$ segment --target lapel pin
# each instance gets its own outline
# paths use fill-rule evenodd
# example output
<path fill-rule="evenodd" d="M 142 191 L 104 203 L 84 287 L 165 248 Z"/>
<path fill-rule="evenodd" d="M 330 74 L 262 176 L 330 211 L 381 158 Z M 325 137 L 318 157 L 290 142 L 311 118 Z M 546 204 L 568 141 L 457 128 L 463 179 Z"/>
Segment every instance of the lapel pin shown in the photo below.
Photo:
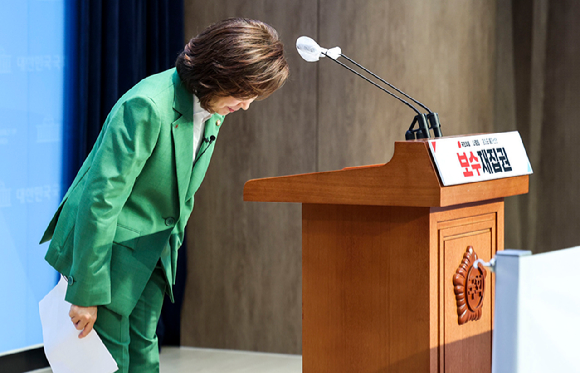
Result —
<path fill-rule="evenodd" d="M 178 128 L 178 125 L 175 125 L 175 128 Z"/>
<path fill-rule="evenodd" d="M 216 126 L 220 126 L 221 125 L 221 121 L 219 120 L 216 121 Z"/>

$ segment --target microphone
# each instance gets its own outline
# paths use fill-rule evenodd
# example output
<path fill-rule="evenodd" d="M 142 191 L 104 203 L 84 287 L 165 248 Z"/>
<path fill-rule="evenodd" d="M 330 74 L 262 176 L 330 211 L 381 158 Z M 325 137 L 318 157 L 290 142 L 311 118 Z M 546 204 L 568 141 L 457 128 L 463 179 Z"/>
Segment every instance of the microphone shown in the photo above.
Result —
<path fill-rule="evenodd" d="M 329 50 L 321 47 L 312 39 L 306 36 L 302 36 L 297 39 L 296 44 L 297 49 L 302 58 L 308 62 L 317 62 L 320 57 L 324 57 L 328 55 L 331 58 L 335 60 L 341 55 L 341 50 L 338 46 Z"/>
<path fill-rule="evenodd" d="M 202 139 L 203 142 L 208 144 L 207 145 L 206 148 L 197 156 L 193 163 L 192 168 L 193 170 L 193 168 L 197 162 L 201 157 L 208 149 L 212 143 L 217 138 L 213 135 L 211 135 L 209 139 L 204 137 Z"/>
<path fill-rule="evenodd" d="M 417 113 L 409 129 L 405 134 L 406 141 L 418 138 L 430 138 L 430 129 L 432 129 L 436 138 L 442 136 L 438 114 L 433 112 L 424 105 L 364 67 L 342 53 L 340 48 L 336 47 L 329 49 L 322 48 L 312 39 L 306 36 L 302 36 L 297 39 L 296 44 L 297 49 L 302 58 L 308 62 L 317 62 L 320 58 L 327 56 L 340 65 L 395 98 L 402 102 Z M 352 64 L 388 86 L 420 106 L 429 113 L 426 114 L 421 113 L 417 108 L 407 101 L 391 92 L 350 67 L 338 61 L 338 57 L 342 57 Z M 418 124 L 418 129 L 414 129 L 415 124 Z"/>

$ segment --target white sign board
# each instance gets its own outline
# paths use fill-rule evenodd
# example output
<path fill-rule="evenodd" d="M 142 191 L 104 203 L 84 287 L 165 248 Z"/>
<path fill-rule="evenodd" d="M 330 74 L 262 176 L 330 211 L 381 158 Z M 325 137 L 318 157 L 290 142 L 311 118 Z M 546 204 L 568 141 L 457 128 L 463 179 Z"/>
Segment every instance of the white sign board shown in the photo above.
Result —
<path fill-rule="evenodd" d="M 580 328 L 580 293 L 578 289 L 578 263 L 580 263 L 580 247 L 533 255 L 529 251 L 511 250 L 499 251 L 496 256 L 495 269 L 495 314 L 493 340 L 492 373 L 580 373 L 580 366 L 578 357 Z"/>
<path fill-rule="evenodd" d="M 455 185 L 530 174 L 533 172 L 520 136 L 517 131 L 503 133 L 485 134 L 461 137 L 442 138 L 429 140 L 429 147 L 441 179 L 444 186 Z"/>

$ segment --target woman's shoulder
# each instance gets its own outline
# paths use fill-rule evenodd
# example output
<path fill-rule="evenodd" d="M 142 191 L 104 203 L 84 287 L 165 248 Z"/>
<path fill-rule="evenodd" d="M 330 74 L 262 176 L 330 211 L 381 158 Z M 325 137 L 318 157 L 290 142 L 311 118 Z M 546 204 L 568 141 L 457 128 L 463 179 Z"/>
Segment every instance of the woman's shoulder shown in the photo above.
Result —
<path fill-rule="evenodd" d="M 175 67 L 157 74 L 155 74 L 143 79 L 127 92 L 124 96 L 125 99 L 130 99 L 136 97 L 143 97 L 151 99 L 154 101 L 162 100 L 164 96 L 172 100 L 173 99 L 174 91 L 173 76 L 175 72 Z"/>

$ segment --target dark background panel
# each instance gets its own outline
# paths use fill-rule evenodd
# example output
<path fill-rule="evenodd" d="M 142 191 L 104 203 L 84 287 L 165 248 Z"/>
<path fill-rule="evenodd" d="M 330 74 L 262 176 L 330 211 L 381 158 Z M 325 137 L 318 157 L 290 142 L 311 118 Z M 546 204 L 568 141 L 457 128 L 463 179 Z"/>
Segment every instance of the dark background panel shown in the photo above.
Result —
<path fill-rule="evenodd" d="M 182 317 L 182 345 L 292 353 L 301 353 L 301 208 L 299 204 L 274 204 L 243 202 L 243 185 L 248 179 L 316 171 L 316 70 L 308 68 L 294 51 L 295 40 L 302 34 L 315 36 L 317 27 L 317 3 L 310 1 L 265 1 L 194 1 L 186 2 L 186 38 L 190 38 L 211 23 L 234 15 L 258 19 L 276 27 L 285 46 L 291 73 L 289 80 L 281 90 L 264 101 L 255 102 L 247 112 L 238 112 L 227 117 L 221 129 L 210 169 L 202 186 L 195 197 L 195 209 L 188 227 L 188 277 Z"/>

